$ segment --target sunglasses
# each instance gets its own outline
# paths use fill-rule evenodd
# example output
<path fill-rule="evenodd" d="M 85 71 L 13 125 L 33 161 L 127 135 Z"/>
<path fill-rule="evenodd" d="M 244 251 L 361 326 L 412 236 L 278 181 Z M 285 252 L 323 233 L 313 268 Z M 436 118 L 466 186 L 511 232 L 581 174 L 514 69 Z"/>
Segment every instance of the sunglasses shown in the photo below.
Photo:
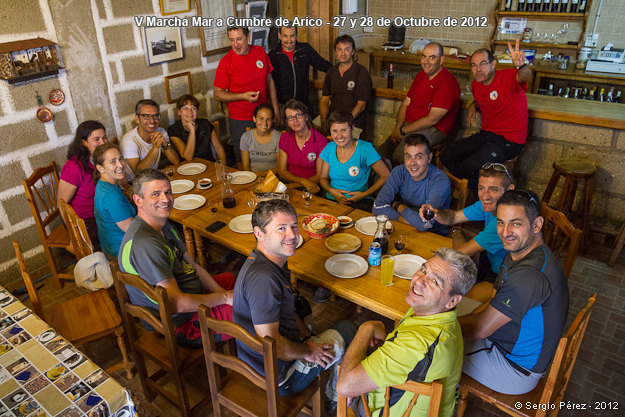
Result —
<path fill-rule="evenodd" d="M 505 172 L 509 179 L 512 184 L 514 182 L 512 177 L 506 166 L 500 163 L 496 163 L 488 162 L 484 164 L 483 164 L 481 168 L 482 169 L 486 170 L 491 169 L 500 172 Z"/>

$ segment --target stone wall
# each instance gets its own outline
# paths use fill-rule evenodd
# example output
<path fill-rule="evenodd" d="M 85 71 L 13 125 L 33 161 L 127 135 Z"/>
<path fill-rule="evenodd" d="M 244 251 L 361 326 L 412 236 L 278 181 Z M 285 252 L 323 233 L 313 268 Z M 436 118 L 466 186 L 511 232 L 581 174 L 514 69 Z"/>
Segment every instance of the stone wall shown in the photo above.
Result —
<path fill-rule="evenodd" d="M 3 1 L 0 17 L 0 42 L 15 41 L 39 36 L 59 43 L 65 67 L 58 77 L 33 81 L 20 85 L 12 85 L 0 80 L 0 232 L 0 285 L 12 287 L 21 285 L 11 241 L 19 239 L 31 270 L 46 265 L 42 249 L 21 183 L 36 168 L 55 160 L 60 168 L 66 161 L 66 151 L 78 124 L 87 119 L 98 119 L 106 126 L 109 137 L 121 137 L 126 131 L 134 128 L 134 105 L 140 98 L 152 98 L 161 104 L 161 125 L 166 128 L 175 118 L 175 104 L 167 104 L 163 76 L 189 71 L 195 96 L 201 101 L 200 117 L 218 117 L 216 102 L 212 100 L 212 82 L 220 55 L 202 57 L 198 28 L 182 28 L 184 59 L 148 67 L 145 62 L 142 31 L 134 25 L 133 15 L 160 15 L 159 1 L 96 0 L 67 2 L 63 0 L 25 0 L 18 2 Z M 55 113 L 53 121 L 42 125 L 35 117 L 37 106 L 35 90 L 39 92 L 46 106 Z M 65 92 L 66 100 L 61 106 L 53 106 L 47 100 L 49 92 L 58 87 Z M 195 15 L 195 1 L 191 1 L 192 9 L 189 13 L 176 15 L 183 17 Z"/>

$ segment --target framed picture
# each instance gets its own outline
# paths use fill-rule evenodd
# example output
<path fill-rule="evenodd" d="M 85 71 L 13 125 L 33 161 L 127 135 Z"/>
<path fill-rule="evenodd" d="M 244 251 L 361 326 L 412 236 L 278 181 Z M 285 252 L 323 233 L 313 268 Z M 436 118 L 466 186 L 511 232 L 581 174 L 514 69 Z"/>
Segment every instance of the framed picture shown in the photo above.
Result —
<path fill-rule="evenodd" d="M 264 1 L 250 1 L 245 4 L 246 12 L 246 17 L 255 17 L 253 16 L 261 17 L 266 17 L 267 2 L 263 0 Z"/>
<path fill-rule="evenodd" d="M 204 19 L 210 19 L 211 23 L 198 28 L 201 44 L 202 56 L 208 56 L 227 52 L 231 49 L 226 28 L 215 25 L 215 20 L 220 18 L 225 21 L 229 16 L 236 16 L 235 0 L 196 0 L 197 15 Z"/>
<path fill-rule="evenodd" d="M 250 45 L 255 45 L 260 46 L 267 50 L 267 41 L 269 33 L 269 28 L 265 27 L 266 28 L 251 28 L 250 33 Z"/>
<path fill-rule="evenodd" d="M 191 81 L 190 72 L 185 72 L 181 73 L 164 77 L 165 83 L 166 92 L 168 103 L 174 103 L 182 96 L 186 94 L 193 95 Z"/>
<path fill-rule="evenodd" d="M 148 66 L 184 58 L 181 32 L 183 28 L 177 27 L 142 27 L 144 42 L 146 63 Z"/>
<path fill-rule="evenodd" d="M 163 16 L 168 15 L 187 12 L 190 11 L 190 0 L 160 0 L 161 13 Z"/>

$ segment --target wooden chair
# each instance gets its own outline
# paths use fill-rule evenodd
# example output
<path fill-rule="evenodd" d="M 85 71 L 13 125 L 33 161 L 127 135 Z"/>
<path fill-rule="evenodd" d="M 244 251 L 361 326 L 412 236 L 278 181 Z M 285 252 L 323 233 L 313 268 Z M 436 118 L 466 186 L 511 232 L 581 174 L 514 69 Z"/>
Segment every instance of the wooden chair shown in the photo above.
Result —
<path fill-rule="evenodd" d="M 117 344 L 122 355 L 122 361 L 106 369 L 110 373 L 114 372 L 125 367 L 127 379 L 132 379 L 132 364 L 128 358 L 122 321 L 111 298 L 105 289 L 94 292 L 86 293 L 48 309 L 45 313 L 37 293 L 36 287 L 25 262 L 18 242 L 13 242 L 20 269 L 35 313 L 68 341 L 76 345 L 82 345 L 108 335 L 115 335 Z"/>
<path fill-rule="evenodd" d="M 203 355 L 202 349 L 189 349 L 177 345 L 172 316 L 172 308 L 165 289 L 160 286 L 153 287 L 137 275 L 122 273 L 114 260 L 110 262 L 114 279 L 115 287 L 135 362 L 141 385 L 144 394 L 149 401 L 154 401 L 156 391 L 178 407 L 184 417 L 191 416 L 194 410 L 204 402 L 208 397 L 201 400 L 195 406 L 191 407 L 188 391 L 183 380 L 183 373 L 201 366 Z M 136 288 L 158 304 L 158 315 L 153 309 L 131 304 L 125 284 Z M 159 383 L 160 379 L 167 374 L 171 375 L 177 392 L 172 393 Z M 155 331 L 146 331 L 140 323 L 141 331 L 136 328 L 138 319 L 145 320 Z M 147 370 L 146 358 L 156 365 L 158 370 L 150 375 Z"/>
<path fill-rule="evenodd" d="M 29 204 L 51 273 L 59 287 L 62 287 L 62 279 L 69 280 L 74 280 L 73 275 L 68 273 L 61 273 L 58 268 L 52 248 L 66 248 L 70 241 L 68 232 L 63 222 L 58 223 L 49 233 L 46 229 L 52 225 L 60 216 L 57 200 L 57 192 L 59 180 L 57 166 L 53 160 L 49 165 L 35 170 L 30 177 L 22 181 Z"/>
<path fill-rule="evenodd" d="M 458 407 L 457 417 L 463 417 L 467 405 L 466 401 L 469 393 L 474 395 L 512 416 L 525 416 L 542 417 L 548 415 L 552 417 L 558 416 L 559 404 L 563 397 L 580 348 L 597 295 L 595 292 L 589 299 L 587 303 L 578 314 L 566 333 L 560 340 L 548 373 L 541 380 L 535 389 L 528 393 L 521 395 L 507 395 L 496 392 L 488 388 L 471 378 L 463 374 L 460 383 L 460 396 Z M 548 410 L 543 407 L 537 410 L 525 408 L 525 404 L 554 404 L 556 409 Z M 521 409 L 516 409 L 515 404 L 519 402 L 524 405 Z"/>
<path fill-rule="evenodd" d="M 290 396 L 279 396 L 276 343 L 274 339 L 266 336 L 260 341 L 240 326 L 234 323 L 211 318 L 209 308 L 203 305 L 199 309 L 200 326 L 204 345 L 204 353 L 215 417 L 222 417 L 222 406 L 241 416 L 295 417 L 305 406 L 312 397 L 313 416 L 318 417 L 322 415 L 323 394 L 320 388 L 327 373 L 322 374 L 322 382 L 316 380 L 300 393 Z M 265 377 L 258 374 L 252 367 L 235 356 L 217 352 L 214 337 L 215 332 L 228 334 L 264 356 Z M 228 371 L 222 379 L 218 366 Z"/>
<path fill-rule="evenodd" d="M 541 215 L 545 220 L 545 224 L 543 227 L 543 236 L 547 244 L 555 254 L 559 254 L 564 247 L 568 242 L 568 249 L 563 264 L 563 270 L 568 280 L 576 257 L 579 251 L 582 237 L 582 231 L 571 224 L 564 214 L 557 210 L 550 208 L 545 202 L 541 202 Z"/>
<path fill-rule="evenodd" d="M 84 220 L 77 215 L 75 211 L 64 199 L 60 198 L 59 201 L 59 207 L 67 222 L 67 227 L 71 242 L 74 250 L 74 254 L 78 260 L 93 253 L 93 247 Z"/>
<path fill-rule="evenodd" d="M 614 248 L 610 256 L 608 263 L 609 266 L 614 266 L 619 255 L 622 250 L 625 243 L 625 223 L 623 223 L 617 235 L 615 242 Z"/>
<path fill-rule="evenodd" d="M 444 166 L 442 170 L 446 173 L 449 178 L 451 184 L 452 200 L 452 209 L 461 210 L 466 207 L 469 194 L 469 183 L 468 179 L 459 179 L 449 172 Z M 456 203 L 453 204 L 454 199 Z"/>
<path fill-rule="evenodd" d="M 390 408 L 389 403 L 391 395 L 391 388 L 395 388 L 414 393 L 409 405 L 403 414 L 403 417 L 409 416 L 420 395 L 430 396 L 430 400 L 427 417 L 438 417 L 443 388 L 442 383 L 437 381 L 430 383 L 421 383 L 413 381 L 407 381 L 405 383 L 386 388 L 385 397 L 385 403 L 381 416 L 388 417 L 390 412 Z M 337 403 L 337 417 L 351 417 L 355 416 L 351 408 L 347 406 L 347 398 L 338 394 Z M 364 409 L 366 417 L 373 417 L 368 405 L 366 397 L 363 393 L 361 399 Z"/>

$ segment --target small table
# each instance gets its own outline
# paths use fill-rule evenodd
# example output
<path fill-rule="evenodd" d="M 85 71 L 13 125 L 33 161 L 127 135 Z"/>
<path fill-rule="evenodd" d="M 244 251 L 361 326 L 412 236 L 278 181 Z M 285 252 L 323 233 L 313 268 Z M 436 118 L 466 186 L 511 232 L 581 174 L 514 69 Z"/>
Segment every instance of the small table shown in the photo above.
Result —
<path fill-rule="evenodd" d="M 52 328 L 6 290 L 0 286 L 0 415 L 10 410 L 16 415 L 44 416 L 49 415 L 102 417 L 115 415 L 129 417 L 137 415 L 129 392 L 90 360 L 80 351 L 60 336 Z"/>

